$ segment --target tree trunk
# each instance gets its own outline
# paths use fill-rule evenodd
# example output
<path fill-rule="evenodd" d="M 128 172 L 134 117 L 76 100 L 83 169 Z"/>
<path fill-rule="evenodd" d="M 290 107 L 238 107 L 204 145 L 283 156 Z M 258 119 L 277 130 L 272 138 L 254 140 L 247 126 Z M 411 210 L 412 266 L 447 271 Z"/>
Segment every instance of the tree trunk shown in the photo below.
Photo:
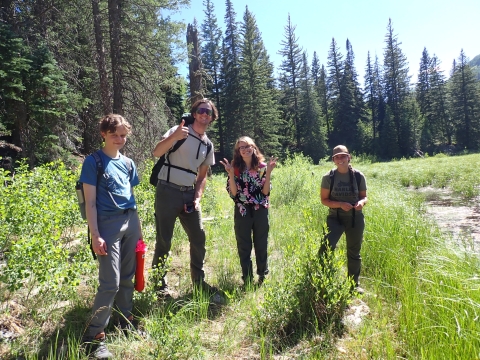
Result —
<path fill-rule="evenodd" d="M 113 92 L 113 112 L 117 114 L 123 115 L 123 104 L 122 71 L 121 64 L 122 66 L 121 57 L 121 16 L 122 0 L 109 0 L 108 3 L 110 38 L 110 53 L 112 68 Z"/>
<path fill-rule="evenodd" d="M 202 77 L 201 68 L 202 70 L 202 63 L 201 63 L 197 29 L 192 25 L 188 23 L 187 32 L 187 47 L 191 47 L 191 53 L 189 57 L 189 71 L 190 85 L 191 103 L 192 105 L 198 100 L 203 98 Z"/>
<path fill-rule="evenodd" d="M 106 66 L 106 60 L 105 51 L 102 32 L 101 29 L 101 20 L 99 8 L 99 0 L 92 0 L 92 8 L 94 23 L 95 40 L 96 44 L 97 63 L 97 67 L 99 75 L 102 107 L 104 115 L 111 113 L 112 111 L 110 100 L 110 92 L 108 82 L 108 78 Z"/>

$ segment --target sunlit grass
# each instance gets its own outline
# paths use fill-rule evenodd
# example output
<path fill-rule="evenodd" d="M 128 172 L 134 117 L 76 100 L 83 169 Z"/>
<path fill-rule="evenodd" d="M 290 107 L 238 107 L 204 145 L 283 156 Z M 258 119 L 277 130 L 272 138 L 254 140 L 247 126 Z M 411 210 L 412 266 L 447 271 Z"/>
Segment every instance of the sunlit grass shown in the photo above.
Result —
<path fill-rule="evenodd" d="M 325 278 L 316 265 L 316 255 L 322 236 L 327 208 L 320 204 L 319 191 L 322 176 L 333 167 L 329 161 L 317 167 L 303 157 L 294 157 L 273 171 L 270 217 L 269 258 L 270 273 L 263 287 L 242 289 L 241 272 L 233 229 L 233 202 L 225 191 L 226 175 L 222 173 L 210 177 L 202 202 L 207 237 L 206 280 L 224 291 L 225 303 L 213 305 L 207 295 L 194 293 L 190 282 L 188 241 L 182 227 L 176 224 L 168 280 L 174 291 L 174 299 L 158 301 L 149 285 L 144 293 L 135 295 L 136 312 L 148 337 L 126 337 L 113 326 L 109 327 L 108 348 L 120 359 L 205 359 L 272 358 L 278 357 L 309 359 L 475 359 L 480 357 L 480 279 L 478 254 L 472 253 L 468 238 L 460 245 L 442 234 L 431 219 L 426 218 L 423 194 L 410 190 L 423 187 L 444 188 L 467 200 L 479 195 L 480 179 L 474 165 L 480 163 L 480 154 L 455 157 L 439 156 L 377 164 L 366 157 L 354 157 L 353 164 L 367 176 L 369 202 L 364 211 L 367 224 L 362 252 L 363 264 L 361 282 L 368 292 L 360 300 L 345 297 L 344 240 L 340 241 L 333 262 L 340 269 L 333 278 Z M 85 327 L 96 286 L 96 274 L 83 279 L 77 293 L 59 307 L 59 300 L 42 292 L 33 301 L 23 302 L 21 293 L 8 293 L 3 284 L 0 290 L 2 302 L 10 301 L 10 305 L 2 307 L 2 316 L 15 318 L 25 332 L 12 341 L 2 343 L 0 357 L 7 359 L 85 359 L 77 346 Z M 151 255 L 155 240 L 153 213 L 154 189 L 145 181 L 135 189 L 145 237 Z M 342 316 L 342 306 L 362 303 L 369 306 L 369 313 L 358 327 L 344 328 L 335 316 Z M 315 317 L 322 281 L 327 281 L 330 304 L 329 321 L 321 322 L 322 317 Z M 11 229 L 13 225 L 0 215 L 0 229 Z M 0 195 L 0 204 L 13 203 L 4 190 Z M 85 258 L 86 264 L 92 268 L 93 260 Z M 70 219 L 77 210 L 73 207 Z"/>

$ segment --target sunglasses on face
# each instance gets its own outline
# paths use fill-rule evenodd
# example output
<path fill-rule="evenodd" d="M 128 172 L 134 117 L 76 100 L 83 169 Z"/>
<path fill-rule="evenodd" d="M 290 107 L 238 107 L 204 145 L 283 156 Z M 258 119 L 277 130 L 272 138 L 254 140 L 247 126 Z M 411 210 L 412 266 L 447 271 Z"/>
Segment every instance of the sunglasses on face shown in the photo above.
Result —
<path fill-rule="evenodd" d="M 207 114 L 208 116 L 212 116 L 213 112 L 213 110 L 205 108 L 197 108 L 196 113 L 199 114 Z"/>

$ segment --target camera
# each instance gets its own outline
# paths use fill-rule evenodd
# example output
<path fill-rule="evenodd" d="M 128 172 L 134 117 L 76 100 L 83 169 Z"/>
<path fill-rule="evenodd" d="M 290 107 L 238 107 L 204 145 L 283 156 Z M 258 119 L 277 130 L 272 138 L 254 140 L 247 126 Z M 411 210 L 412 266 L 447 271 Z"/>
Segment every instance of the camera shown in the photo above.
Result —
<path fill-rule="evenodd" d="M 192 203 L 188 203 L 184 205 L 184 212 L 188 214 L 189 213 L 191 213 L 195 211 L 195 207 L 193 203 L 192 201 Z"/>

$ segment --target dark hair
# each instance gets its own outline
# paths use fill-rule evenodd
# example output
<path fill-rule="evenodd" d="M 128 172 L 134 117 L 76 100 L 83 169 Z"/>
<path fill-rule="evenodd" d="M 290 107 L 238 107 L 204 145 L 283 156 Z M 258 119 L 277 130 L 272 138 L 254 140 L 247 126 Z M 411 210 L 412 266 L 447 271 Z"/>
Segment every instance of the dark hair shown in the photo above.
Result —
<path fill-rule="evenodd" d="M 240 153 L 239 146 L 239 142 L 244 142 L 253 147 L 254 150 L 252 155 L 252 159 L 251 168 L 255 170 L 259 170 L 258 169 L 259 164 L 265 160 L 264 155 L 260 151 L 253 140 L 247 136 L 242 136 L 235 142 L 232 164 L 234 168 L 238 168 L 241 173 L 246 169 L 246 165 Z"/>
<path fill-rule="evenodd" d="M 211 107 L 213 111 L 212 118 L 211 122 L 212 121 L 216 120 L 218 117 L 218 111 L 216 107 L 213 102 L 209 99 L 205 98 L 198 100 L 192 105 L 190 112 L 192 116 L 194 116 L 193 115 L 201 104 L 209 104 Z"/>
<path fill-rule="evenodd" d="M 107 132 L 111 133 L 115 133 L 118 127 L 120 126 L 124 126 L 127 131 L 128 135 L 131 131 L 131 127 L 130 123 L 123 118 L 123 116 L 116 114 L 108 114 L 100 119 L 99 124 L 99 128 L 101 133 L 105 133 Z"/>

